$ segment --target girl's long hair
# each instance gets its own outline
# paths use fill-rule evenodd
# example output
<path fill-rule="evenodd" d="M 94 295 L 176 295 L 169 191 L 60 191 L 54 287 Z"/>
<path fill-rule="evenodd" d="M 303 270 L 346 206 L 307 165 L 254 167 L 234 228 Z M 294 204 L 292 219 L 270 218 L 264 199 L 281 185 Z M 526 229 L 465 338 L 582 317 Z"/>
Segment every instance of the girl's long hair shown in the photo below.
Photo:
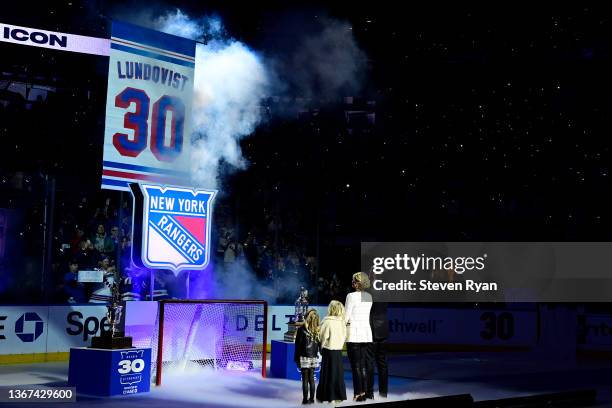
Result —
<path fill-rule="evenodd" d="M 319 338 L 320 326 L 320 319 L 318 314 L 315 309 L 311 309 L 307 312 L 305 320 L 304 326 L 308 332 L 309 332 L 317 339 Z"/>

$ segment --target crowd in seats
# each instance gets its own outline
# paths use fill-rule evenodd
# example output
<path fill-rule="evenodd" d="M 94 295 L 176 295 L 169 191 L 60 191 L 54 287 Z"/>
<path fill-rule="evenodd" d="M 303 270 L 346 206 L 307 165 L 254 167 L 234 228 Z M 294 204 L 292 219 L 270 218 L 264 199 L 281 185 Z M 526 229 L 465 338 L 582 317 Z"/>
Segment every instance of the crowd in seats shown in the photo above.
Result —
<path fill-rule="evenodd" d="M 118 281 L 124 300 L 151 300 L 151 271 L 138 269 L 131 261 L 131 199 L 125 199 L 120 203 L 108 196 L 120 196 L 109 192 L 102 192 L 92 197 L 68 195 L 60 198 L 55 216 L 58 222 L 53 239 L 54 244 L 53 269 L 56 282 L 54 300 L 58 302 L 86 302 L 103 303 L 110 299 L 109 285 L 77 282 L 78 270 L 102 270 L 107 282 Z M 232 268 L 241 268 L 253 277 L 269 295 L 266 299 L 279 303 L 294 303 L 301 286 L 307 287 L 314 296 L 319 290 L 325 300 L 344 290 L 336 276 L 328 278 L 318 275 L 314 248 L 311 244 L 313 240 L 303 236 L 298 230 L 290 230 L 291 222 L 285 223 L 280 215 L 263 217 L 260 225 L 256 225 L 242 234 L 229 222 L 234 216 L 226 205 L 220 204 L 215 210 L 215 223 L 212 231 L 211 258 L 216 273 L 225 273 Z M 153 273 L 153 300 L 183 296 L 185 281 L 177 278 L 172 271 L 158 270 Z"/>
<path fill-rule="evenodd" d="M 82 301 L 107 302 L 110 292 L 108 285 L 91 283 L 85 284 L 77 283 L 77 270 L 101 270 L 106 278 L 121 281 L 126 274 L 126 268 L 129 267 L 131 243 L 131 207 L 127 201 L 120 208 L 118 203 L 113 203 L 111 198 L 105 196 L 100 202 L 95 200 L 99 197 L 77 196 L 68 193 L 57 201 L 55 216 L 57 227 L 53 234 L 54 253 L 52 259 L 53 269 L 57 284 L 54 296 L 56 301 L 80 302 Z"/>

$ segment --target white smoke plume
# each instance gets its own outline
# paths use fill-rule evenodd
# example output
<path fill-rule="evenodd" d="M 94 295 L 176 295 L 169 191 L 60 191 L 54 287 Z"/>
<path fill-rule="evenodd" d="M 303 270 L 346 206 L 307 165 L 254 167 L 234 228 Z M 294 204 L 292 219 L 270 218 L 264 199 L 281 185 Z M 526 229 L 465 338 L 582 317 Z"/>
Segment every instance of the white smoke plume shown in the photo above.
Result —
<path fill-rule="evenodd" d="M 218 188 L 219 178 L 219 166 L 223 161 L 236 168 L 245 168 L 247 164 L 242 154 L 239 143 L 241 139 L 253 133 L 262 119 L 261 101 L 268 96 L 271 84 L 269 72 L 259 56 L 243 43 L 226 36 L 222 22 L 217 17 L 206 17 L 199 20 L 192 19 L 177 9 L 157 19 L 156 24 L 157 28 L 164 32 L 205 42 L 197 44 L 194 86 L 194 99 L 192 129 L 195 136 L 192 142 L 192 181 L 199 187 Z"/>

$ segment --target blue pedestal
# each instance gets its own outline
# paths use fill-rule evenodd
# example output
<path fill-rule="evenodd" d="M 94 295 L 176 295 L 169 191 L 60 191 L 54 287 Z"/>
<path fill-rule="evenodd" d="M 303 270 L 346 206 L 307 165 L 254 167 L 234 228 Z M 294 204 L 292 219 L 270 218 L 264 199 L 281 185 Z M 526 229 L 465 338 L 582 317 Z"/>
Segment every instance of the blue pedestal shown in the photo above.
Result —
<path fill-rule="evenodd" d="M 300 380 L 301 376 L 299 371 L 293 359 L 294 355 L 295 345 L 293 342 L 288 342 L 273 340 L 271 342 L 271 364 L 270 373 L 272 377 L 279 378 L 283 378 L 296 380 Z"/>
<path fill-rule="evenodd" d="M 116 349 L 112 350 L 87 348 L 82 348 L 71 348 L 70 352 L 68 381 L 71 386 L 75 386 L 78 393 L 102 396 L 122 395 L 148 392 L 150 388 L 151 360 L 151 348 Z"/>

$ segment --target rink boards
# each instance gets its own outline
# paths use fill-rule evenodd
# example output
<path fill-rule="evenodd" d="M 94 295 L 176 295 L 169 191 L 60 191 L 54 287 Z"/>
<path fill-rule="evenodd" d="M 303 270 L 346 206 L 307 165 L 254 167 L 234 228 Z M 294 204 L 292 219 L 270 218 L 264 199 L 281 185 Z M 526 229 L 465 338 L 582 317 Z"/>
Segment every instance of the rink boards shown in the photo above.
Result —
<path fill-rule="evenodd" d="M 560 335 L 572 343 L 575 336 L 578 350 L 599 351 L 612 351 L 612 315 L 567 315 L 563 310 L 549 312 L 539 316 L 537 310 L 486 310 L 464 309 L 395 307 L 391 305 L 388 313 L 390 334 L 388 342 L 391 349 L 416 350 L 479 350 L 500 351 L 534 348 L 538 343 L 538 333 L 540 333 L 540 344 L 548 338 L 559 340 Z M 105 305 L 83 305 L 49 306 L 0 306 L 0 363 L 65 360 L 70 347 L 90 346 L 92 337 L 108 329 Z M 153 333 L 157 309 L 157 302 L 128 302 L 126 322 L 126 333 L 134 337 L 136 345 L 147 345 Z M 294 311 L 293 306 L 273 305 L 268 308 L 268 343 L 272 340 L 281 340 Z M 326 306 L 314 306 L 323 317 L 326 313 Z M 257 316 L 253 316 L 245 323 L 256 325 Z M 564 323 L 575 317 L 577 322 L 573 327 Z M 245 316 L 235 317 L 244 321 Z"/>

